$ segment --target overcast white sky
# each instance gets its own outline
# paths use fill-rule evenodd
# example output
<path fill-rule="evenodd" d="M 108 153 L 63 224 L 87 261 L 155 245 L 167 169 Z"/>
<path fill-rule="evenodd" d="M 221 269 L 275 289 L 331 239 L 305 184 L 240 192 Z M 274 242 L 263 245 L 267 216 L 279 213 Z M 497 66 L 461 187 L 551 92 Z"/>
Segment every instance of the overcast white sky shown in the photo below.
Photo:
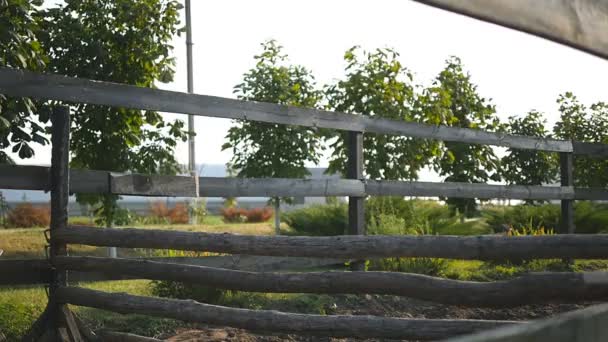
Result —
<path fill-rule="evenodd" d="M 584 102 L 608 101 L 605 91 L 608 78 L 608 61 L 532 36 L 405 0 L 311 0 L 305 1 L 255 0 L 234 0 L 212 1 L 192 0 L 195 93 L 232 97 L 232 87 L 241 80 L 241 75 L 253 66 L 253 55 L 260 51 L 260 43 L 271 38 L 280 41 L 293 62 L 311 69 L 320 84 L 332 82 L 343 75 L 343 53 L 355 44 L 367 49 L 390 47 L 400 52 L 402 63 L 413 71 L 417 82 L 427 84 L 442 69 L 444 61 L 450 54 L 461 57 L 483 96 L 491 98 L 502 118 L 522 114 L 531 109 L 543 110 L 552 124 L 557 118 L 556 97 L 561 92 L 572 91 Z M 229 160 L 231 154 L 220 151 L 225 134 L 230 125 L 230 120 L 195 117 L 197 163 L 223 164 Z M 166 89 L 186 91 L 185 35 L 174 40 L 175 52 L 178 62 L 175 83 L 160 86 Z M 31 164 L 50 164 L 48 149 L 39 149 L 36 158 L 25 163 Z M 187 146 L 183 143 L 177 150 L 179 162 L 187 163 Z"/>

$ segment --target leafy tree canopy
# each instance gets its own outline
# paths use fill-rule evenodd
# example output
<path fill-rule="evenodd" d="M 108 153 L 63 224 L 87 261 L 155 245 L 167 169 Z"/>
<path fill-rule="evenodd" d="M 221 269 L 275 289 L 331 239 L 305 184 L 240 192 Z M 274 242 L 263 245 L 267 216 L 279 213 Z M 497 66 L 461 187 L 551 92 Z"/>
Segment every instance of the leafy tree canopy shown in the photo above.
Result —
<path fill-rule="evenodd" d="M 314 129 L 303 127 L 239 120 L 229 129 L 223 149 L 232 151 L 233 155 L 229 163 L 230 168 L 235 170 L 238 177 L 269 177 L 302 178 L 310 174 L 305 166 L 305 162 L 318 163 L 322 146 Z M 318 105 L 321 95 L 315 88 L 315 81 L 309 70 L 301 66 L 289 64 L 287 55 L 282 52 L 282 47 L 272 40 L 262 44 L 263 52 L 255 57 L 256 66 L 244 74 L 242 83 L 235 86 L 234 90 L 239 99 L 313 108 Z"/>
<path fill-rule="evenodd" d="M 358 47 L 354 47 L 345 52 L 344 59 L 347 65 L 345 79 L 326 88 L 325 92 L 329 108 L 334 111 L 399 120 L 421 122 L 435 122 L 439 119 L 434 116 L 435 112 L 425 112 L 421 110 L 415 90 L 412 73 L 398 61 L 398 53 L 390 49 L 378 49 L 372 52 L 361 51 Z M 366 176 L 373 179 L 416 179 L 420 169 L 428 163 L 431 156 L 437 152 L 437 143 L 423 140 L 400 136 L 366 133 L 363 140 L 364 170 Z M 336 132 L 328 136 L 333 152 L 330 160 L 328 172 L 346 174 L 347 162 L 347 132 Z"/>
<path fill-rule="evenodd" d="M 451 126 L 489 131 L 496 131 L 500 125 L 495 108 L 489 101 L 479 95 L 477 91 L 477 86 L 472 83 L 470 75 L 464 71 L 461 60 L 456 57 L 450 57 L 446 62 L 445 69 L 440 72 L 431 87 L 426 90 L 425 103 L 428 110 L 437 112 L 436 116 L 441 118 L 443 124 Z M 485 183 L 490 180 L 499 181 L 499 159 L 495 154 L 491 146 L 449 142 L 443 142 L 440 155 L 434 159 L 434 169 L 449 182 Z M 447 198 L 447 203 L 467 216 L 471 214 L 476 210 L 476 203 L 474 199 Z"/>
<path fill-rule="evenodd" d="M 558 172 L 558 167 L 555 154 L 542 151 L 516 149 L 510 148 L 502 159 L 501 164 L 503 169 L 502 174 L 505 181 L 509 184 L 532 185 L 541 185 L 550 183 L 556 180 Z M 543 117 L 542 113 L 532 110 L 522 117 L 510 117 L 505 129 L 509 134 L 535 137 L 548 138 L 550 135 L 546 128 L 546 121 Z M 527 201 L 531 203 L 534 201 Z"/>
<path fill-rule="evenodd" d="M 559 106 L 560 115 L 560 119 L 556 124 L 553 131 L 557 138 L 568 140 L 573 140 L 585 142 L 608 143 L 608 105 L 603 102 L 599 102 L 592 104 L 589 108 L 580 102 L 576 96 L 570 92 L 566 92 L 558 97 L 557 102 Z M 596 159 L 580 156 L 576 156 L 574 163 L 574 182 L 576 186 L 589 187 L 605 187 L 608 183 L 608 175 L 606 171 L 608 168 L 608 160 Z"/>
<path fill-rule="evenodd" d="M 9 0 L 0 0 L 0 66 L 7 67 L 34 70 L 40 70 L 44 68 L 47 60 L 41 45 L 36 36 L 39 30 L 39 24 L 36 14 L 43 1 Z M 32 157 L 34 152 L 30 144 L 34 142 L 44 145 L 49 142 L 44 136 L 45 129 L 43 125 L 47 120 L 37 121 L 33 114 L 37 110 L 35 105 L 29 98 L 7 98 L 0 93 L 0 163 L 13 163 L 5 151 L 12 146 L 12 152 L 24 159 Z"/>
<path fill-rule="evenodd" d="M 44 47 L 50 54 L 49 68 L 52 72 L 77 77 L 130 84 L 146 87 L 154 87 L 157 81 L 166 82 L 171 81 L 174 70 L 174 59 L 170 54 L 173 48 L 170 44 L 172 37 L 178 33 L 180 3 L 172 0 L 142 0 L 138 1 L 122 0 L 69 0 L 63 5 L 50 9 L 45 13 L 41 38 Z M 165 122 L 160 114 L 155 112 L 81 104 L 73 104 L 72 111 L 71 166 L 77 168 L 154 173 L 175 173 L 178 165 L 173 155 L 176 142 L 187 138 L 182 121 Z M 82 195 L 78 198 L 92 204 L 103 202 L 102 213 L 106 221 L 111 221 L 117 196 Z"/>

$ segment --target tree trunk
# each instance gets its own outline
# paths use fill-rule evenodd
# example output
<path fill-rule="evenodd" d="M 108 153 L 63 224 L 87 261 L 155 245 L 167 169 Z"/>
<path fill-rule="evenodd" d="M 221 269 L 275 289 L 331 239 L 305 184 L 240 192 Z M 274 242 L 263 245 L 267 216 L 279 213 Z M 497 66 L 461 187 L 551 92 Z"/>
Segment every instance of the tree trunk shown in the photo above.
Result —
<path fill-rule="evenodd" d="M 274 202 L 274 208 L 275 216 L 274 214 L 275 233 L 276 235 L 280 235 L 281 234 L 280 229 L 280 199 L 278 198 L 276 198 Z"/>

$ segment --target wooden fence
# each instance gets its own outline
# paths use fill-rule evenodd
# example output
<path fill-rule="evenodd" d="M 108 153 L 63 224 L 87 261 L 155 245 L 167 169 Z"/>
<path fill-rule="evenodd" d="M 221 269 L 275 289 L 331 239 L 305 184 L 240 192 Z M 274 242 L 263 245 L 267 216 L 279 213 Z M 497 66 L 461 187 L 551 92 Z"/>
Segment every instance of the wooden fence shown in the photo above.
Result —
<path fill-rule="evenodd" d="M 453 305 L 503 307 L 534 303 L 596 301 L 608 299 L 608 275 L 602 272 L 529 274 L 512 280 L 485 283 L 451 280 L 413 274 L 382 272 L 363 272 L 361 260 L 391 257 L 427 257 L 486 260 L 528 259 L 532 258 L 595 259 L 608 258 L 608 235 L 494 236 L 457 237 L 453 236 L 365 236 L 364 202 L 365 196 L 440 196 L 472 198 L 553 199 L 562 202 L 562 233 L 573 233 L 573 200 L 608 200 L 607 190 L 572 187 L 573 156 L 608 157 L 608 145 L 519 136 L 442 126 L 436 126 L 347 114 L 175 92 L 0 68 L 0 94 L 50 100 L 162 111 L 344 130 L 349 132 L 348 179 L 329 180 L 273 179 L 248 179 L 120 174 L 107 171 L 68 169 L 70 116 L 68 107 L 57 105 L 52 116 L 52 164 L 50 168 L 34 166 L 0 166 L 0 188 L 51 191 L 50 260 L 8 260 L 0 262 L 1 274 L 21 274 L 15 278 L 3 277 L 1 284 L 49 282 L 49 305 L 24 339 L 35 342 L 45 334 L 55 334 L 63 340 L 76 341 L 95 338 L 94 334 L 73 316 L 66 304 L 92 307 L 123 313 L 136 313 L 269 332 L 288 332 L 314 335 L 368 337 L 426 340 L 441 339 L 519 323 L 511 321 L 409 319 L 371 316 L 325 316 L 238 309 L 180 300 L 153 298 L 96 291 L 67 285 L 69 276 L 89 273 L 109 279 L 130 279 L 137 278 L 191 282 L 226 289 L 259 292 L 351 293 L 392 294 Z M 323 237 L 254 236 L 183 232 L 129 228 L 105 229 L 67 225 L 68 194 L 78 192 L 149 196 L 349 196 L 348 235 Z M 362 146 L 364 133 L 395 134 L 413 137 L 547 151 L 560 153 L 562 182 L 558 187 L 364 180 Z M 333 262 L 351 261 L 353 272 L 274 272 L 270 269 L 230 269 L 223 264 L 201 264 L 177 263 L 170 259 L 149 260 L 68 256 L 69 244 L 204 251 L 226 254 L 273 257 L 332 258 Z"/>

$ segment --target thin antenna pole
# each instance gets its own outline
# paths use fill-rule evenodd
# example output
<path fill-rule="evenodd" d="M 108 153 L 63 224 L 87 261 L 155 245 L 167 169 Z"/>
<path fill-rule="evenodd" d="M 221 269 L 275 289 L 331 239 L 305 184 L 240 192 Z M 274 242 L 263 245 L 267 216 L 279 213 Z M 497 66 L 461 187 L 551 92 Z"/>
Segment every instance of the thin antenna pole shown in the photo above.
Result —
<path fill-rule="evenodd" d="M 187 93 L 193 93 L 193 64 L 192 49 L 193 43 L 192 38 L 191 15 L 191 0 L 185 0 L 186 22 L 186 37 L 187 59 Z M 188 166 L 190 173 L 193 177 L 198 177 L 196 169 L 195 150 L 194 121 L 194 116 L 190 114 L 188 116 L 188 131 L 189 135 L 188 142 L 188 152 L 189 156 L 188 161 Z M 196 224 L 197 220 L 194 209 L 197 204 L 197 198 L 190 199 L 189 222 L 191 224 Z"/>
<path fill-rule="evenodd" d="M 186 20 L 186 36 L 187 58 L 187 93 L 193 93 L 193 69 L 192 44 L 193 46 L 192 38 L 191 15 L 191 4 L 190 0 L 185 0 Z M 195 139 L 193 135 L 194 129 L 194 115 L 188 115 L 188 119 L 189 145 L 188 151 L 189 155 L 189 171 L 196 172 L 195 155 Z"/>

